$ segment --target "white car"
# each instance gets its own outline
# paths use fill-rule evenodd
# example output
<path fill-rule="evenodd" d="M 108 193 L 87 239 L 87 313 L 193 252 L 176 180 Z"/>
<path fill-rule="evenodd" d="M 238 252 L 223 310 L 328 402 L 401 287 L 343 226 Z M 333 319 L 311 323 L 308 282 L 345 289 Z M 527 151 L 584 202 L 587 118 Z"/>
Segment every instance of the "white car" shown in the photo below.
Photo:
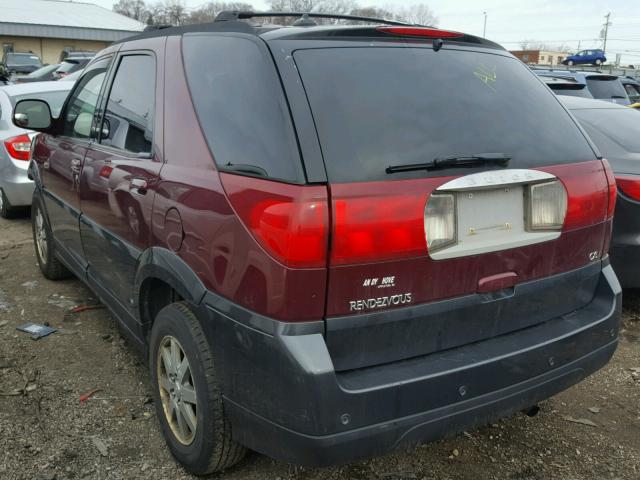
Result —
<path fill-rule="evenodd" d="M 30 158 L 31 141 L 36 134 L 34 132 L 17 127 L 12 122 L 13 109 L 17 101 L 24 99 L 41 99 L 47 101 L 52 111 L 52 116 L 57 117 L 69 92 L 73 86 L 74 82 L 63 82 L 51 81 L 10 85 L 0 87 L 0 216 L 10 218 L 17 208 L 30 206 L 34 187 L 33 182 L 26 177 Z"/>

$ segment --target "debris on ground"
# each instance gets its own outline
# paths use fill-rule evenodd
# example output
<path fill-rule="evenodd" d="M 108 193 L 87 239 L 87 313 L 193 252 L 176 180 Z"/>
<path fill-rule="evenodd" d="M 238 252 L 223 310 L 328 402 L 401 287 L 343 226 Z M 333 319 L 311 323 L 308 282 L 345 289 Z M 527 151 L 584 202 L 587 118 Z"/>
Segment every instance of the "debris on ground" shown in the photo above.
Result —
<path fill-rule="evenodd" d="M 99 388 L 94 388 L 83 394 L 79 397 L 80 404 L 85 402 L 95 395 L 98 392 L 102 390 Z"/>
<path fill-rule="evenodd" d="M 563 419 L 570 422 L 584 425 L 594 427 L 599 427 L 599 425 L 592 421 L 588 419 L 582 418 L 577 418 L 577 419 L 570 416 L 563 416 Z"/>
<path fill-rule="evenodd" d="M 105 306 L 101 304 L 98 304 L 94 305 L 87 305 L 77 306 L 71 309 L 69 313 L 76 313 L 74 314 L 81 313 L 87 311 L 94 310 L 103 309 L 106 307 Z"/>
<path fill-rule="evenodd" d="M 30 334 L 32 339 L 37 340 L 41 338 L 49 335 L 56 332 L 58 329 L 44 325 L 36 324 L 29 322 L 20 326 L 16 327 L 17 330 Z"/>
<path fill-rule="evenodd" d="M 596 414 L 600 413 L 600 408 L 595 406 L 591 407 L 588 408 L 588 409 L 591 413 Z"/>
<path fill-rule="evenodd" d="M 92 436 L 92 441 L 94 445 L 101 455 L 105 457 L 108 456 L 108 450 L 106 445 L 103 440 L 96 436 Z"/>

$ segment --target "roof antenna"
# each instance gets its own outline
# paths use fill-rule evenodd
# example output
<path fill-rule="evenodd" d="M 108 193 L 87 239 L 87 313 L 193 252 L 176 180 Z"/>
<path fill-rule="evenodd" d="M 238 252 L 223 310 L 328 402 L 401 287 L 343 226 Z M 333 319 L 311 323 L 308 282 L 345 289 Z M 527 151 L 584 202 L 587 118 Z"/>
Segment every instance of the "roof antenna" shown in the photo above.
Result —
<path fill-rule="evenodd" d="M 294 22 L 293 22 L 292 26 L 317 26 L 317 23 L 309 17 L 307 13 L 305 13 L 298 19 Z"/>
<path fill-rule="evenodd" d="M 432 47 L 435 52 L 439 51 L 442 47 L 444 43 L 442 39 L 434 39 L 432 45 Z"/>

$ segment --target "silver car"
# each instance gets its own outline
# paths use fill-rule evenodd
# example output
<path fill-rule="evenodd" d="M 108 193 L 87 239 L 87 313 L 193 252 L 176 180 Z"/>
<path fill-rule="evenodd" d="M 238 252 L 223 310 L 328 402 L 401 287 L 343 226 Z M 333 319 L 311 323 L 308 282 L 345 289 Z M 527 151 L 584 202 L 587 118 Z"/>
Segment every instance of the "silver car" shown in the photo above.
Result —
<path fill-rule="evenodd" d="M 0 216 L 10 218 L 17 208 L 31 205 L 34 184 L 27 176 L 27 169 L 29 164 L 31 141 L 36 133 L 15 126 L 12 122 L 13 108 L 18 101 L 24 99 L 42 99 L 49 103 L 53 116 L 57 117 L 69 92 L 73 86 L 74 82 L 63 82 L 51 81 L 11 85 L 0 87 Z"/>

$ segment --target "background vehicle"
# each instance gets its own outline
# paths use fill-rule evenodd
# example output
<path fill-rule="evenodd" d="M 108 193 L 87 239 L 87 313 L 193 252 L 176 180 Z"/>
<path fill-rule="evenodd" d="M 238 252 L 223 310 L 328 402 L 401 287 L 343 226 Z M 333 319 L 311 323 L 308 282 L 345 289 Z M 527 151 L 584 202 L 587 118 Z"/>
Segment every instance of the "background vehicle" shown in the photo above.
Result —
<path fill-rule="evenodd" d="M 93 58 L 97 52 L 89 51 L 63 51 L 60 56 L 60 63 L 67 59 L 75 59 L 73 58 L 88 59 Z"/>
<path fill-rule="evenodd" d="M 13 215 L 19 207 L 30 206 L 33 193 L 33 182 L 27 178 L 27 169 L 29 164 L 31 141 L 35 134 L 28 130 L 17 127 L 11 122 L 14 105 L 19 101 L 26 98 L 34 98 L 48 101 L 53 115 L 58 115 L 65 99 L 71 87 L 70 83 L 46 82 L 41 82 L 6 86 L 0 89 L 0 216 L 7 218 Z"/>
<path fill-rule="evenodd" d="M 43 65 L 38 55 L 31 52 L 8 52 L 3 55 L 2 62 L 10 74 L 28 74 L 38 69 Z"/>
<path fill-rule="evenodd" d="M 46 81 L 50 81 L 54 79 L 53 74 L 55 70 L 59 67 L 59 64 L 53 64 L 51 65 L 47 65 L 40 68 L 27 75 L 23 75 L 13 76 L 11 80 L 15 83 L 26 83 Z"/>
<path fill-rule="evenodd" d="M 637 80 L 630 77 L 620 77 L 623 85 L 626 91 L 629 98 L 630 103 L 633 104 L 640 102 L 640 84 Z"/>
<path fill-rule="evenodd" d="M 63 61 L 53 73 L 53 79 L 58 80 L 77 71 L 81 70 L 89 63 L 90 59 L 86 58 L 85 59 L 77 58 L 68 58 Z"/>
<path fill-rule="evenodd" d="M 203 474 L 237 463 L 247 447 L 283 460 L 312 465 L 338 463 L 385 452 L 401 445 L 434 439 L 513 413 L 574 384 L 604 365 L 616 349 L 621 291 L 606 256 L 616 189 L 611 173 L 566 110 L 524 64 L 490 41 L 461 33 L 375 20 L 364 26 L 314 26 L 310 13 L 297 28 L 254 27 L 243 21 L 261 14 L 224 12 L 214 24 L 152 30 L 116 44 L 99 53 L 76 82 L 59 120 L 43 121 L 33 147 L 32 173 L 37 183 L 32 212 L 37 257 L 43 274 L 53 280 L 73 271 L 94 290 L 149 359 L 157 415 L 171 453 L 192 472 Z M 13 120 L 31 126 L 19 103 Z M 24 102 L 25 106 L 47 112 L 44 102 Z"/>
<path fill-rule="evenodd" d="M 580 122 L 603 155 L 610 163 L 615 175 L 618 190 L 610 252 L 612 264 L 623 287 L 628 288 L 640 288 L 640 112 L 632 109 L 596 100 L 562 98 L 563 102 Z"/>
<path fill-rule="evenodd" d="M 540 76 L 540 77 L 548 87 L 558 95 L 573 96 L 587 98 L 593 98 L 585 83 L 581 83 L 572 78 L 562 77 Z"/>
<path fill-rule="evenodd" d="M 570 55 L 562 62 L 564 65 L 585 64 L 600 65 L 606 62 L 606 59 L 604 51 L 599 49 L 592 49 L 590 50 L 583 50 L 579 52 L 574 55 Z"/>
<path fill-rule="evenodd" d="M 624 105 L 631 103 L 620 77 L 613 75 L 601 73 L 573 71 L 567 71 L 547 69 L 537 69 L 532 69 L 535 74 L 541 76 L 572 80 L 586 85 L 592 97 L 598 99 L 605 100 Z"/>

